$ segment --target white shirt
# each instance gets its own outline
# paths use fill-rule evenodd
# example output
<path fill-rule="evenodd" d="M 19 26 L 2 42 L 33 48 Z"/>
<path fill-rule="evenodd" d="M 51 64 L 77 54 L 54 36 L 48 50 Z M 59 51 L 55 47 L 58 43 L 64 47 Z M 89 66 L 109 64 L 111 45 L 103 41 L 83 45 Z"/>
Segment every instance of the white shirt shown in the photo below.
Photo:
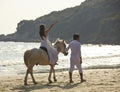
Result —
<path fill-rule="evenodd" d="M 73 42 L 70 42 L 67 48 L 67 52 L 70 48 L 71 50 L 71 57 L 79 57 L 80 59 L 81 55 L 81 46 L 79 41 L 75 40 L 71 41 Z"/>

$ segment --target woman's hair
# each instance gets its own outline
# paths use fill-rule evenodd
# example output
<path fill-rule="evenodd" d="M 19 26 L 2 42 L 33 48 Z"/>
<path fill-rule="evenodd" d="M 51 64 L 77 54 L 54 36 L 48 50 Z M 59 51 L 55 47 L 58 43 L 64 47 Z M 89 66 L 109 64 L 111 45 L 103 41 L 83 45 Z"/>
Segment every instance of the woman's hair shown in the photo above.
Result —
<path fill-rule="evenodd" d="M 39 34 L 42 40 L 44 35 L 44 37 L 46 37 L 45 34 L 44 30 L 45 32 L 45 26 L 44 25 L 40 25 Z"/>
<path fill-rule="evenodd" d="M 76 40 L 80 37 L 78 33 L 75 33 L 73 36 L 73 40 Z"/>

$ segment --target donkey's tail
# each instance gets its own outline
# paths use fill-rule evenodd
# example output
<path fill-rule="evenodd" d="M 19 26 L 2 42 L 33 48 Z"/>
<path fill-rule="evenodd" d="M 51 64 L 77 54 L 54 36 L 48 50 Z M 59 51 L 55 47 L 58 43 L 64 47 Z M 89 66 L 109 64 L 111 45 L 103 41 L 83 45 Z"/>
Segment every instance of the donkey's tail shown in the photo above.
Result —
<path fill-rule="evenodd" d="M 29 67 L 29 60 L 31 53 L 30 55 L 30 50 L 26 50 L 28 51 L 25 51 L 24 56 L 24 62 L 27 68 Z"/>

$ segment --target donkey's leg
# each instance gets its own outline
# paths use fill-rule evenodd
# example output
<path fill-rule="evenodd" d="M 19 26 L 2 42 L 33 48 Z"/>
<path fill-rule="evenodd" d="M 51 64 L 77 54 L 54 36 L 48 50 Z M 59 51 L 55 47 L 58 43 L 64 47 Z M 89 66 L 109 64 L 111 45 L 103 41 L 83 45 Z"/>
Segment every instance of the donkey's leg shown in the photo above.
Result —
<path fill-rule="evenodd" d="M 54 66 L 52 67 L 53 69 L 52 68 L 53 72 L 53 76 L 54 82 L 57 82 L 57 79 L 56 78 Z"/>
<path fill-rule="evenodd" d="M 24 81 L 24 85 L 27 85 L 27 81 L 28 73 L 29 73 L 28 69 L 27 69 Z"/>
<path fill-rule="evenodd" d="M 49 83 L 52 83 L 51 79 L 51 75 L 53 70 L 52 69 L 52 65 L 50 65 L 50 70 L 48 79 Z"/>
<path fill-rule="evenodd" d="M 30 73 L 34 84 L 37 84 L 37 82 L 36 82 L 34 77 L 33 74 L 33 69 L 31 67 Z"/>

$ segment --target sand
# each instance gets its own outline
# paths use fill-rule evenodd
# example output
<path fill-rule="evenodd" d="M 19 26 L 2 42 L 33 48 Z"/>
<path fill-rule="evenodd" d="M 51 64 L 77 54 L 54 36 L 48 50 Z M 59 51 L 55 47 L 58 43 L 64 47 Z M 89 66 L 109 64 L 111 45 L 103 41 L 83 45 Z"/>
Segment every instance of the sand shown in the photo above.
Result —
<path fill-rule="evenodd" d="M 24 74 L 18 75 L 12 75 L 4 76 L 0 76 L 0 92 L 120 92 L 120 69 L 92 69 L 90 70 L 84 70 L 84 77 L 86 80 L 86 82 L 80 83 L 79 75 L 77 70 L 74 71 L 73 75 L 73 79 L 74 83 L 69 83 L 68 71 L 66 71 L 56 72 L 57 82 L 49 84 L 47 79 L 48 77 L 48 73 L 40 73 L 34 74 L 35 78 L 38 83 L 38 84 L 35 85 L 33 84 L 30 76 L 28 78 L 28 85 L 26 86 L 23 85 L 24 77 L 25 76 Z"/>

